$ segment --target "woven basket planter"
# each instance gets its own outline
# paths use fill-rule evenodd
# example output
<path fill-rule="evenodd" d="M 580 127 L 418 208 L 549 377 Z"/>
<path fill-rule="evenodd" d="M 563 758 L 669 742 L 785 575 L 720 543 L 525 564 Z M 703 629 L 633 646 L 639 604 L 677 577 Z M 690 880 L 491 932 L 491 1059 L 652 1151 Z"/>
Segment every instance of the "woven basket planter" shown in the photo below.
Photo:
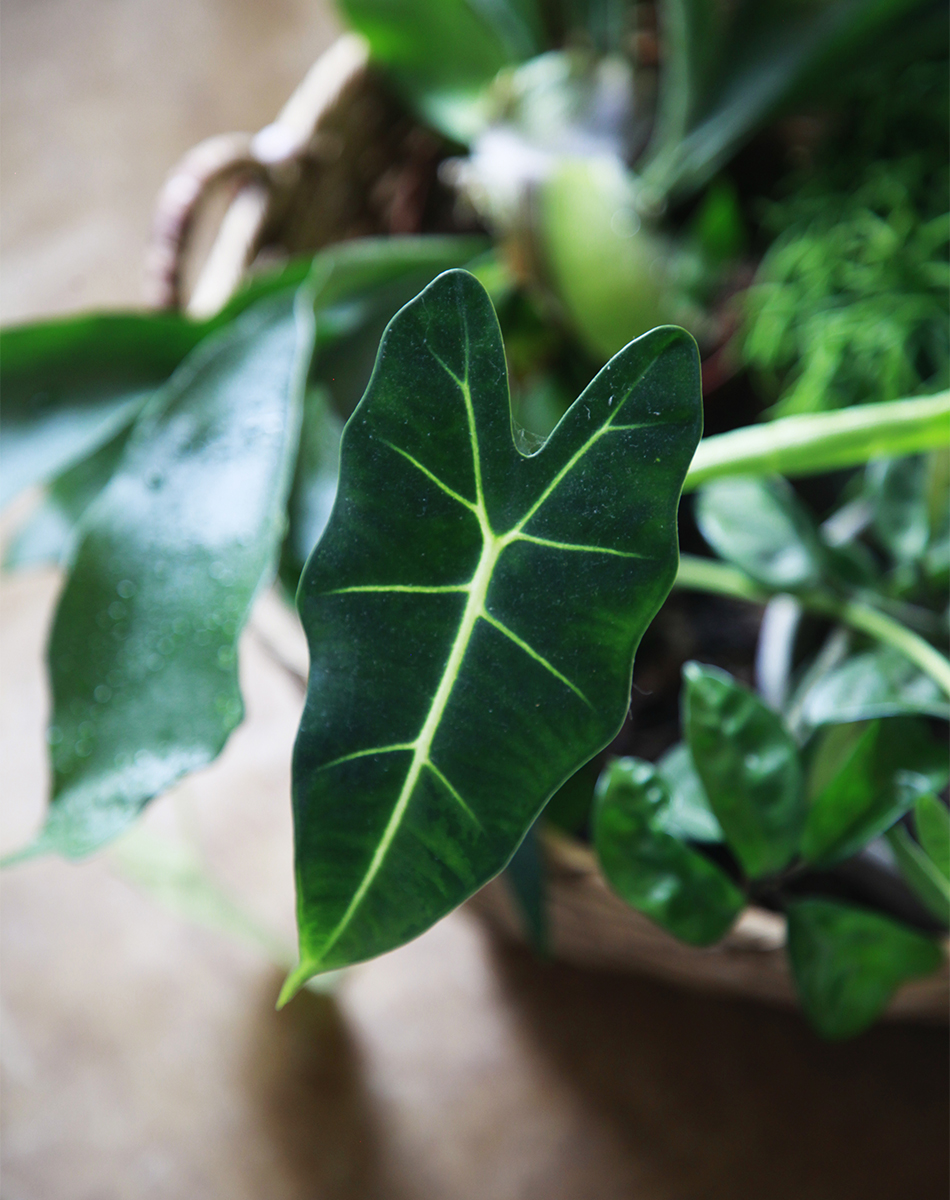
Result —
<path fill-rule="evenodd" d="M 157 307 L 182 307 L 195 316 L 209 316 L 225 303 L 256 261 L 312 251 L 357 236 L 422 232 L 419 224 L 427 193 L 434 184 L 440 151 L 438 140 L 408 117 L 370 67 L 366 43 L 355 35 L 344 35 L 320 58 L 274 122 L 257 134 L 229 134 L 208 139 L 188 153 L 169 176 L 158 199 L 147 270 L 150 303 Z M 783 916 L 748 906 L 727 936 L 715 946 L 699 949 L 684 945 L 626 905 L 607 887 L 589 847 L 549 831 L 542 836 L 549 883 L 549 922 L 553 955 L 577 966 L 642 973 L 693 988 L 786 1005 L 797 1003 L 784 951 L 786 927 Z M 946 1021 L 950 1012 L 950 971 L 946 962 L 938 973 L 903 986 L 885 1014 L 892 1019 Z M 521 924 L 503 880 L 492 881 L 468 904 L 505 935 L 522 939 Z M 202 211 L 223 194 L 227 201 L 215 239 L 200 271 L 192 271 L 193 234 Z M 186 298 L 183 280 L 190 274 L 198 279 Z"/>

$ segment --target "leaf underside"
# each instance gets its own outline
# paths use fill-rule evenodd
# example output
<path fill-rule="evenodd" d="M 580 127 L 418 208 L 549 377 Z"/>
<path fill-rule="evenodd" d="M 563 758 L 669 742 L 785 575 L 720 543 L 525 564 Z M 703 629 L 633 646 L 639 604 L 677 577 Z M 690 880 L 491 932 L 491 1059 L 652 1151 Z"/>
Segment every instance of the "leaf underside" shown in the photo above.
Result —
<path fill-rule="evenodd" d="M 611 739 L 627 711 L 634 650 L 674 579 L 677 561 L 676 512 L 682 481 L 702 429 L 695 343 L 679 329 L 658 329 L 628 346 L 604 368 L 536 454 L 524 457 L 513 440 L 504 351 L 494 311 L 482 287 L 464 271 L 444 273 L 394 319 L 384 337 L 371 383 L 343 436 L 340 487 L 328 528 L 306 568 L 297 601 L 312 653 L 308 698 L 294 753 L 294 802 L 301 965 L 285 986 L 285 999 L 310 975 L 392 949 L 422 932 L 502 869 L 548 798 L 569 775 Z"/>

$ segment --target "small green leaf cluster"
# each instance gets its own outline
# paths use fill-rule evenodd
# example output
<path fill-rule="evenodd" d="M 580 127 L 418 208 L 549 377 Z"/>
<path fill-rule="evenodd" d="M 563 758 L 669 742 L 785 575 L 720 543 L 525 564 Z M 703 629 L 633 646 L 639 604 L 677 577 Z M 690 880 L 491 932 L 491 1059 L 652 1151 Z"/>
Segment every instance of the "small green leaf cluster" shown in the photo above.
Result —
<path fill-rule="evenodd" d="M 724 671 L 693 662 L 684 669 L 683 712 L 684 741 L 655 766 L 632 757 L 610 761 L 597 783 L 593 826 L 595 847 L 608 882 L 628 903 L 685 942 L 706 946 L 722 939 L 750 899 L 786 913 L 788 921 L 788 958 L 803 1010 L 820 1033 L 827 1038 L 851 1037 L 874 1022 L 901 982 L 932 971 L 943 960 L 940 945 L 926 928 L 950 923 L 947 860 L 950 849 L 950 815 L 934 793 L 947 783 L 946 755 L 920 719 L 900 717 L 824 727 L 801 746 L 782 717 Z M 867 851 L 868 846 L 897 864 L 921 903 L 915 926 L 842 896 L 830 868 Z M 915 841 L 903 822 L 912 814 L 918 836 Z M 888 857 L 884 833 L 895 851 Z"/>

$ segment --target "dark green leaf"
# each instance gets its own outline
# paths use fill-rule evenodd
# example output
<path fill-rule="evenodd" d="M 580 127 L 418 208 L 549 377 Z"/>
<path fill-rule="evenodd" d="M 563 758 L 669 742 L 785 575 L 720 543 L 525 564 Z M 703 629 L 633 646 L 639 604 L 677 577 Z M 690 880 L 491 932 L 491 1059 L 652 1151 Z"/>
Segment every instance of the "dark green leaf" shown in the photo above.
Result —
<path fill-rule="evenodd" d="M 659 773 L 670 792 L 670 803 L 659 812 L 658 820 L 665 831 L 681 839 L 702 842 L 722 842 L 724 833 L 711 809 L 701 781 L 696 771 L 688 746 L 681 742 L 660 759 L 657 765 Z"/>
<path fill-rule="evenodd" d="M 676 559 L 676 504 L 701 423 L 696 346 L 681 330 L 657 329 L 616 356 L 578 399 L 538 453 L 526 458 L 513 443 L 502 338 L 489 299 L 473 276 L 448 271 L 396 317 L 385 334 L 369 389 L 343 434 L 340 489 L 330 523 L 305 572 L 298 600 L 311 651 L 311 682 L 294 758 L 294 797 L 301 966 L 285 987 L 286 998 L 312 973 L 386 951 L 417 935 L 501 870 L 553 791 L 613 738 L 628 709 L 633 651 L 674 579 Z"/>
<path fill-rule="evenodd" d="M 182 775 L 213 760 L 243 714 L 237 678 L 236 643 L 255 595 L 270 576 L 283 528 L 283 513 L 297 439 L 300 397 L 313 339 L 309 297 L 303 291 L 296 306 L 291 296 L 267 300 L 197 350 L 142 415 L 113 478 L 84 520 L 81 540 L 57 612 L 49 649 L 54 705 L 50 736 L 55 791 L 45 827 L 34 850 L 80 856 L 97 848 L 129 824 L 144 804 Z"/>
<path fill-rule="evenodd" d="M 281 567 L 281 576 L 290 591 L 295 592 L 303 565 L 327 525 L 336 494 L 339 471 L 339 452 L 343 423 L 331 407 L 326 389 L 320 386 L 309 388 L 305 396 L 298 459 L 293 487 L 289 502 L 289 526 Z"/>
<path fill-rule="evenodd" d="M 787 483 L 779 478 L 732 477 L 716 481 L 699 490 L 696 506 L 696 518 L 703 536 L 721 557 L 736 564 L 759 583 L 778 591 L 790 591 L 815 586 L 820 582 L 824 555 L 814 523 Z"/>
<path fill-rule="evenodd" d="M 368 40 L 373 60 L 384 67 L 424 119 L 452 138 L 465 142 L 478 131 L 485 116 L 482 92 L 502 67 L 540 53 L 543 24 L 534 0 L 398 0 L 341 0 L 342 10 L 352 26 Z"/>
<path fill-rule="evenodd" d="M 783 869 L 798 850 L 805 817 L 802 774 L 796 744 L 779 716 L 722 670 L 690 662 L 684 668 L 684 726 L 693 761 L 709 801 L 730 846 L 749 875 L 754 878 Z"/>
<path fill-rule="evenodd" d="M 897 718 L 875 722 L 864 731 L 839 769 L 816 797 L 808 814 L 801 849 L 803 857 L 816 864 L 829 865 L 853 855 L 895 823 L 935 782 L 924 773 L 932 770 L 945 775 L 944 754 L 933 742 L 924 726 L 910 719 Z"/>
<path fill-rule="evenodd" d="M 84 316 L 9 328 L 0 333 L 0 388 L 4 399 L 0 425 L 1 505 L 29 485 L 45 482 L 106 443 L 133 420 L 150 393 L 165 380 L 208 331 L 206 327 L 174 314 Z"/>
<path fill-rule="evenodd" d="M 628 903 L 685 942 L 695 945 L 708 945 L 722 938 L 745 904 L 745 896 L 718 866 L 664 830 L 661 814 L 671 802 L 666 784 L 652 764 L 630 758 L 611 761 L 602 775 L 597 788 L 593 839 L 602 868 L 610 885 Z"/>
<path fill-rule="evenodd" d="M 537 831 L 537 825 L 532 825 L 506 867 L 503 876 L 510 889 L 522 919 L 527 939 L 536 953 L 542 957 L 547 957 L 550 951 L 547 906 L 547 886 L 545 862 Z"/>
<path fill-rule="evenodd" d="M 565 781 L 552 796 L 544 810 L 544 822 L 564 832 L 575 836 L 582 833 L 590 819 L 593 803 L 594 790 L 601 770 L 596 760 L 585 764 Z"/>
<path fill-rule="evenodd" d="M 950 883 L 950 815 L 946 805 L 940 802 L 931 792 L 920 797 L 915 806 L 914 820 L 918 838 L 924 851 L 944 878 Z"/>
<path fill-rule="evenodd" d="M 853 657 L 839 667 L 823 676 L 807 693 L 802 704 L 803 720 L 813 726 L 831 723 L 848 723 L 882 717 L 916 714 L 950 718 L 950 706 L 936 682 L 922 672 L 900 652 L 889 647 L 881 647 Z"/>
<path fill-rule="evenodd" d="M 929 911 L 946 925 L 950 925 L 950 883 L 927 853 L 912 838 L 904 826 L 897 826 L 888 831 L 886 836 L 905 880 Z"/>
<path fill-rule="evenodd" d="M 873 912 L 826 900 L 806 899 L 788 904 L 788 953 L 798 994 L 806 1016 L 824 1038 L 835 1040 L 851 1037 L 868 1028 L 880 1015 L 899 986 L 910 979 L 928 974 L 939 966 L 943 955 L 934 940 Z"/>

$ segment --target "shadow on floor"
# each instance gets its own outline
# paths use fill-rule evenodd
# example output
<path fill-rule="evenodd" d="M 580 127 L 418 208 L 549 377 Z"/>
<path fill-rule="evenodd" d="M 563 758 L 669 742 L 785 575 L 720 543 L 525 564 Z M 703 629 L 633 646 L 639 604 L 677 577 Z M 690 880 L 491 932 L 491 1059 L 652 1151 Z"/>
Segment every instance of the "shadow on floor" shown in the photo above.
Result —
<path fill-rule="evenodd" d="M 492 954 L 507 1002 L 538 1049 L 616 1132 L 638 1164 L 649 1196 L 672 1200 L 943 1200 L 948 1196 L 948 1030 L 910 1025 L 883 1025 L 846 1044 L 822 1043 L 795 1014 L 756 1003 L 706 997 L 633 976 L 610 975 L 539 962 L 520 946 L 494 939 Z"/>

